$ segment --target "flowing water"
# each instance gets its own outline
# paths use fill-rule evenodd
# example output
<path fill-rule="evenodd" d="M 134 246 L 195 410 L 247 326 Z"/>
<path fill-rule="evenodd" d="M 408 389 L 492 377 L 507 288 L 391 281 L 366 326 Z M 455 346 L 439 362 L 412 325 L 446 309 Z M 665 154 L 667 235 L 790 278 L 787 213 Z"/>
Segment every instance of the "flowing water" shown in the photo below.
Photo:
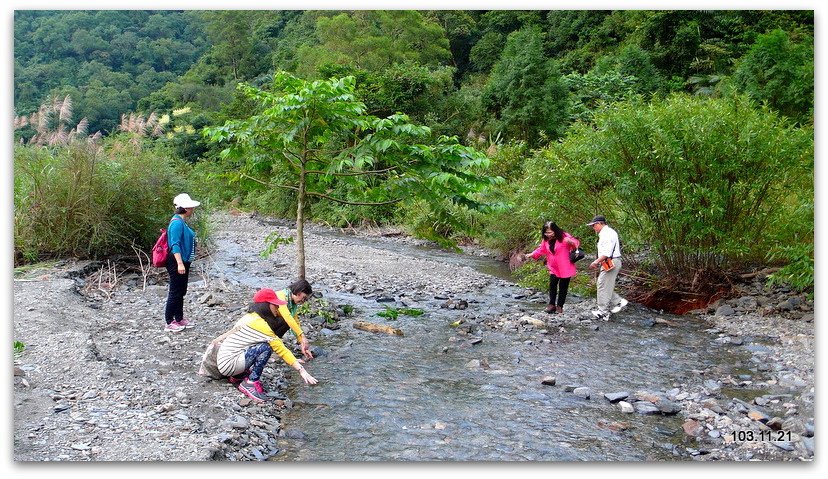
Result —
<path fill-rule="evenodd" d="M 283 412 L 283 428 L 302 431 L 282 439 L 279 461 L 630 461 L 679 460 L 669 449 L 682 440 L 681 416 L 624 414 L 602 397 L 602 392 L 666 391 L 707 369 L 739 364 L 743 358 L 713 343 L 705 325 L 686 318 L 670 318 L 681 324 L 677 327 L 648 327 L 643 323 L 654 318 L 654 312 L 632 306 L 595 330 L 588 326 L 567 326 L 566 332 L 529 330 L 520 333 L 483 330 L 473 335 L 483 341 L 472 345 L 471 337 L 459 335 L 450 325 L 465 312 L 439 308 L 443 300 L 430 298 L 415 305 L 427 312 L 423 317 L 400 316 L 395 322 L 375 315 L 386 306 L 354 294 L 322 290 L 332 303 L 353 305 L 357 319 L 401 328 L 403 337 L 356 330 L 347 319 L 333 335 L 320 335 L 313 343 L 326 352 L 307 366 L 320 383 L 310 388 L 291 370 L 289 395 L 295 406 Z M 515 299 L 523 289 L 516 287 L 493 288 L 474 300 L 468 309 L 481 317 L 495 317 L 521 308 L 537 313 L 544 305 Z M 397 254 L 467 265 L 487 274 L 509 275 L 504 265 L 489 259 L 396 244 L 392 247 Z M 256 286 L 273 281 L 273 277 L 251 277 L 243 267 L 220 267 L 224 276 Z M 220 245 L 219 265 L 243 262 L 244 253 L 229 243 Z M 582 399 L 563 389 L 567 384 L 591 387 L 592 399 Z M 556 386 L 541 385 L 541 379 L 549 374 L 558 378 Z M 623 431 L 612 430 L 618 422 L 629 427 Z"/>

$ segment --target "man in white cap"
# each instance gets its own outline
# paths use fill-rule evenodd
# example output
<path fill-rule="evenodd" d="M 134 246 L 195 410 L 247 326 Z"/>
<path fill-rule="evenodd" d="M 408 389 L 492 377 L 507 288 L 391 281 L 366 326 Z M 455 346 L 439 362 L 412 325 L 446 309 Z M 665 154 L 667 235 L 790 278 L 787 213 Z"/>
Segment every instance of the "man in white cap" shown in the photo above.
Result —
<path fill-rule="evenodd" d="M 621 267 L 621 247 L 617 232 L 608 226 L 605 216 L 598 215 L 593 218 L 591 222 L 587 223 L 599 236 L 596 260 L 589 264 L 589 268 L 594 269 L 600 266 L 600 271 L 597 283 L 597 310 L 592 311 L 593 316 L 604 321 L 609 321 L 611 313 L 619 313 L 629 302 L 614 291 L 617 277 Z M 611 310 L 609 305 L 614 305 Z"/>

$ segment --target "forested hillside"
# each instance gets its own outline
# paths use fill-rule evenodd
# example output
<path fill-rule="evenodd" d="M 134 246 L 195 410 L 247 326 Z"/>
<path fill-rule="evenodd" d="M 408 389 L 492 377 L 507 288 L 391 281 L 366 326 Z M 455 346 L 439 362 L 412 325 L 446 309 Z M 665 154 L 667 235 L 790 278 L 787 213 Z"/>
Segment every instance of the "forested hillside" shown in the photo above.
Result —
<path fill-rule="evenodd" d="M 42 143 L 41 130 L 55 127 L 33 121 L 30 113 L 60 117 L 63 127 L 81 134 L 102 133 L 111 158 L 127 151 L 112 145 L 129 140 L 139 157 L 171 157 L 189 188 L 217 205 L 231 200 L 238 206 L 291 217 L 297 214 L 294 191 L 263 186 L 292 180 L 270 160 L 223 154 L 228 136 L 203 134 L 203 128 L 254 118 L 265 107 L 251 88 L 276 91 L 276 85 L 299 85 L 276 72 L 284 71 L 297 81 L 353 78 L 353 97 L 365 107 L 352 110 L 356 123 L 405 114 L 398 122 L 426 127 L 435 140 L 444 135 L 487 155 L 490 161 L 431 178 L 457 187 L 459 193 L 431 199 L 412 194 L 385 198 L 371 188 L 389 181 L 404 185 L 381 154 L 360 152 L 364 165 L 384 174 L 365 182 L 331 175 L 308 187 L 349 200 L 351 204 L 309 197 L 307 213 L 311 219 L 337 225 L 399 223 L 414 234 L 446 242 L 477 240 L 506 252 L 518 251 L 537 240 L 537 226 L 551 218 L 584 237 L 583 222 L 597 212 L 612 217 L 633 250 L 656 252 L 659 257 L 641 268 L 659 277 L 686 278 L 688 271 L 710 271 L 767 263 L 790 267 L 777 278 L 807 287 L 813 283 L 813 187 L 814 15 L 812 11 L 395 11 L 16 11 L 14 29 L 16 139 Z M 331 159 L 357 141 L 321 135 Z M 496 178 L 486 190 L 460 191 L 463 178 Z M 59 251 L 16 241 L 16 248 L 32 258 Z M 635 201 L 636 193 L 664 199 L 663 205 Z M 26 191 L 16 167 L 16 201 Z M 328 172 L 339 174 L 343 162 L 333 161 Z M 677 228 L 673 235 L 662 234 L 664 228 Z M 16 151 L 16 163 L 27 154 Z"/>

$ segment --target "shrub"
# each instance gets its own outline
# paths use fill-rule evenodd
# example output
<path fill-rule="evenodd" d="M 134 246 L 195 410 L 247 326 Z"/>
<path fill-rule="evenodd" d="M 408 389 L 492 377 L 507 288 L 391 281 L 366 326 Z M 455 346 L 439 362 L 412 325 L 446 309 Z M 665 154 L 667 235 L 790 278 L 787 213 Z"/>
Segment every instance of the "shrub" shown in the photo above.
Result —
<path fill-rule="evenodd" d="M 84 143 L 75 143 L 52 150 L 38 147 L 16 146 L 14 150 L 15 189 L 14 242 L 16 261 L 34 261 L 52 257 L 72 256 L 82 258 L 99 258 L 118 253 L 133 255 L 132 244 L 147 251 L 157 239 L 159 227 L 164 227 L 173 209 L 171 202 L 176 193 L 186 190 L 182 172 L 177 170 L 168 159 L 155 152 L 142 150 L 138 147 L 116 141 L 103 148 Z"/>
<path fill-rule="evenodd" d="M 575 128 L 566 140 L 539 155 L 547 160 L 529 167 L 528 191 L 543 191 L 540 185 L 556 185 L 559 210 L 564 218 L 579 210 L 581 219 L 600 212 L 616 225 L 623 238 L 651 246 L 659 272 L 669 277 L 690 280 L 763 260 L 765 255 L 796 236 L 800 242 L 813 243 L 813 235 L 807 237 L 808 215 L 796 214 L 802 205 L 813 202 L 813 130 L 797 128 L 770 110 L 757 108 L 743 97 L 712 99 L 676 95 L 647 105 L 634 102 L 621 103 L 596 115 L 594 129 L 583 125 Z"/>

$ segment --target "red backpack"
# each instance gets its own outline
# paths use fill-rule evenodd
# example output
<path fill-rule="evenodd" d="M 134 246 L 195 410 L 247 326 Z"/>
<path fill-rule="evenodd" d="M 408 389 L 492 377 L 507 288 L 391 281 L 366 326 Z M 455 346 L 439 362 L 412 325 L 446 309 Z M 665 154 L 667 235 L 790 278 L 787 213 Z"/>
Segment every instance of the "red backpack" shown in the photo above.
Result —
<path fill-rule="evenodd" d="M 167 239 L 167 230 L 163 228 L 160 230 L 161 234 L 152 249 L 152 257 L 151 262 L 153 267 L 165 267 L 169 253 L 169 247 Z M 180 219 L 175 217 L 170 221 Z"/>

